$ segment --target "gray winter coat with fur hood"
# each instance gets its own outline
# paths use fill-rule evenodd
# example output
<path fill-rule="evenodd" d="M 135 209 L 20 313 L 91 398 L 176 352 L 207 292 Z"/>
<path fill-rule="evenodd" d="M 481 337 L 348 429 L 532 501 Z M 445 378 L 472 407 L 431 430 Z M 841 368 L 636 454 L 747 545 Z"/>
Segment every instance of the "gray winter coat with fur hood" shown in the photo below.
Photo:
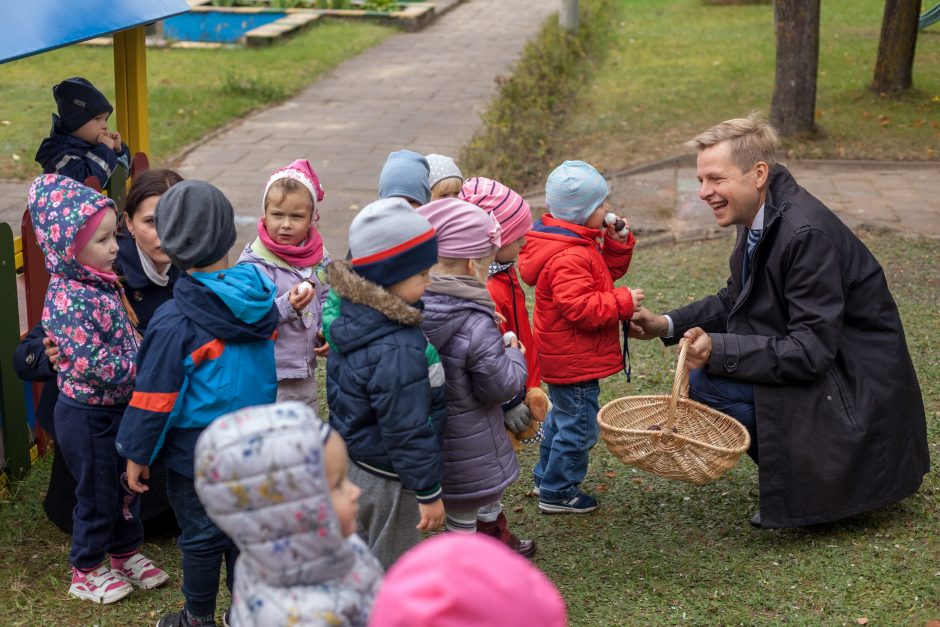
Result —
<path fill-rule="evenodd" d="M 425 311 L 421 327 L 439 352 L 444 367 L 447 398 L 447 424 L 444 435 L 444 470 L 443 495 L 445 507 L 470 509 L 498 501 L 502 493 L 519 475 L 517 459 L 505 431 L 501 404 L 515 396 L 525 385 L 527 374 L 525 356 L 517 349 L 505 348 L 494 316 L 495 308 L 484 285 L 469 277 L 432 274 L 432 283 L 424 297 Z"/>

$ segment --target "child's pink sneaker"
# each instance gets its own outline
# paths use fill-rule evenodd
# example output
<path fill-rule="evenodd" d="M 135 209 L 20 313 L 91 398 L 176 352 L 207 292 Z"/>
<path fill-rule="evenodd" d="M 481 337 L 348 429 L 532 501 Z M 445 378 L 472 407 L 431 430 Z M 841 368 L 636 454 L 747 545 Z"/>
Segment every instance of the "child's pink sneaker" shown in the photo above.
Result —
<path fill-rule="evenodd" d="M 169 578 L 165 572 L 154 565 L 151 560 L 138 552 L 126 558 L 111 557 L 112 572 L 120 579 L 141 589 L 148 590 L 158 587 L 167 582 Z"/>
<path fill-rule="evenodd" d="M 77 598 L 103 604 L 113 603 L 126 597 L 133 591 L 133 587 L 125 581 L 120 579 L 105 566 L 101 564 L 92 571 L 85 572 L 72 567 L 72 579 L 69 594 Z"/>

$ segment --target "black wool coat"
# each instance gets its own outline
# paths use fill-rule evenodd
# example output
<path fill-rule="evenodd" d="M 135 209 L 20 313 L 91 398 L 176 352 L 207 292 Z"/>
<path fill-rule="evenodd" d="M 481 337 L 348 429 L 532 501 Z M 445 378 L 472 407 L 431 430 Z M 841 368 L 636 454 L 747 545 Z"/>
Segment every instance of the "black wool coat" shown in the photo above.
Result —
<path fill-rule="evenodd" d="M 754 254 L 749 282 L 741 284 L 746 229 L 740 225 L 730 260 L 731 274 L 725 287 L 717 293 L 669 313 L 675 323 L 674 343 L 689 328 L 699 326 L 711 335 L 713 347 L 707 367 L 709 374 L 753 383 L 760 455 L 760 511 L 764 527 L 795 527 L 837 520 L 893 503 L 917 491 L 929 466 L 924 405 L 898 311 L 880 264 L 862 242 L 827 207 L 797 184 L 786 168 L 777 164 L 771 171 L 764 212 L 764 228 Z"/>

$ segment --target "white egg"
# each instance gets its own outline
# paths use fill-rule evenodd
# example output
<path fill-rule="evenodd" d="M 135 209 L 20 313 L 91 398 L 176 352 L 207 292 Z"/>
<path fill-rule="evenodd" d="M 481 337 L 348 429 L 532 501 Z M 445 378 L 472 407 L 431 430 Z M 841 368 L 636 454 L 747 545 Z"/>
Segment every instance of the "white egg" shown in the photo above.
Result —
<path fill-rule="evenodd" d="M 298 290 L 299 294 L 304 294 L 309 291 L 313 289 L 313 285 L 307 281 L 304 281 L 298 285 Z"/>

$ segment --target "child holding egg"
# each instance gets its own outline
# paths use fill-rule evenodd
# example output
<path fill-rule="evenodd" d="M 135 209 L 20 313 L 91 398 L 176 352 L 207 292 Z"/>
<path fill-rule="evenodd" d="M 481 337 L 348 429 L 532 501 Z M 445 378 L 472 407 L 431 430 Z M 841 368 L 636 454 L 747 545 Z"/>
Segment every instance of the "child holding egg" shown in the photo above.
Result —
<path fill-rule="evenodd" d="M 317 175 L 307 159 L 300 159 L 273 173 L 268 180 L 263 195 L 263 214 L 258 223 L 258 236 L 241 254 L 238 262 L 257 265 L 277 286 L 276 303 L 279 315 L 278 335 L 275 350 L 278 383 L 277 402 L 293 400 L 305 403 L 315 410 L 317 405 L 316 356 L 325 356 L 328 350 L 321 333 L 321 311 L 328 292 L 324 270 L 331 260 L 316 226 L 319 216 L 316 205 L 325 195 Z"/>

